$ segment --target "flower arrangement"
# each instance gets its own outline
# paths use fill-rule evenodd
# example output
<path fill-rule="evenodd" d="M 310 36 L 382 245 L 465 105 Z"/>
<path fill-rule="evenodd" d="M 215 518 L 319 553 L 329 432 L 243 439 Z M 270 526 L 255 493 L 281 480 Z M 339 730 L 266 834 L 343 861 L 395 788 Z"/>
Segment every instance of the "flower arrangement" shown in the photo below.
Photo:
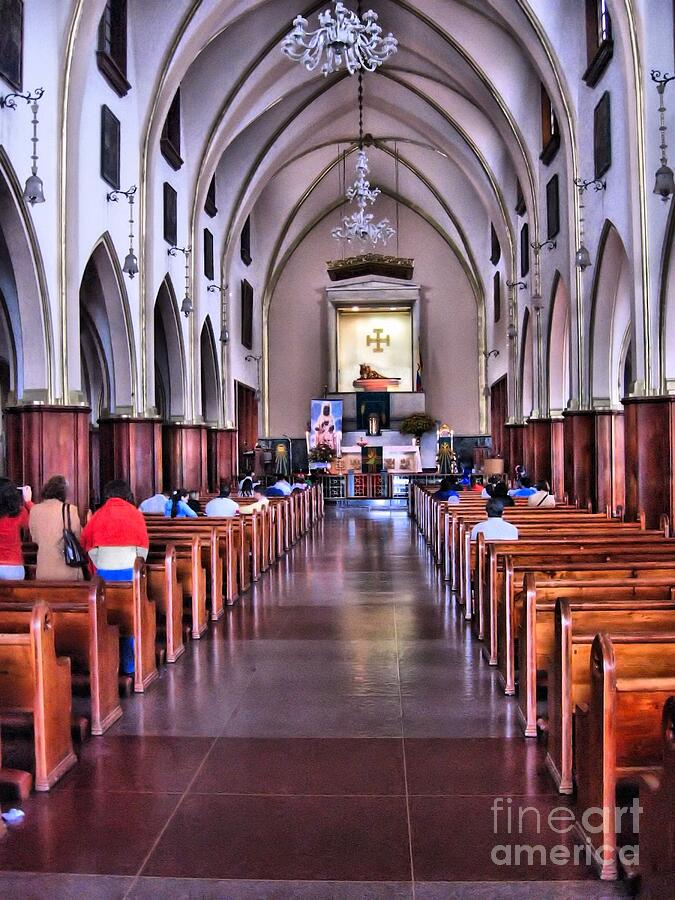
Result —
<path fill-rule="evenodd" d="M 331 448 L 324 444 L 322 444 L 310 450 L 309 457 L 310 462 L 329 463 L 335 458 L 335 451 Z"/>
<path fill-rule="evenodd" d="M 400 431 L 403 434 L 413 435 L 419 438 L 425 433 L 436 429 L 436 422 L 434 418 L 424 413 L 418 413 L 408 416 L 401 422 Z"/>

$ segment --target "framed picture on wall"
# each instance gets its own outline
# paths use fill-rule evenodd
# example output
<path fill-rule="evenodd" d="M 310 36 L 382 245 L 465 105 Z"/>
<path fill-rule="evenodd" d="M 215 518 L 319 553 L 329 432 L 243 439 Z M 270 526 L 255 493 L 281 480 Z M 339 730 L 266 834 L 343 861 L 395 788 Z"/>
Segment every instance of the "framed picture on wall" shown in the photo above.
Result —
<path fill-rule="evenodd" d="M 120 190 L 120 122 L 108 107 L 103 105 L 101 109 L 101 144 L 100 173 L 103 180 L 115 190 Z"/>
<path fill-rule="evenodd" d="M 247 350 L 252 350 L 253 346 L 253 289 L 248 281 L 242 279 L 241 286 L 241 343 Z"/>
<path fill-rule="evenodd" d="M 547 236 L 548 240 L 555 238 L 559 232 L 560 228 L 559 189 L 559 181 L 557 173 L 548 182 L 546 188 L 547 214 Z"/>
<path fill-rule="evenodd" d="M 600 179 L 610 168 L 612 159 L 611 148 L 611 129 L 610 96 L 607 90 L 600 99 L 594 110 L 594 152 L 595 178 Z"/>
<path fill-rule="evenodd" d="M 16 91 L 22 91 L 22 61 L 23 39 L 23 0 L 0 0 L 0 76 Z"/>
<path fill-rule="evenodd" d="M 163 188 L 163 232 L 164 240 L 173 246 L 177 244 L 177 193 L 173 187 L 166 181 Z"/>

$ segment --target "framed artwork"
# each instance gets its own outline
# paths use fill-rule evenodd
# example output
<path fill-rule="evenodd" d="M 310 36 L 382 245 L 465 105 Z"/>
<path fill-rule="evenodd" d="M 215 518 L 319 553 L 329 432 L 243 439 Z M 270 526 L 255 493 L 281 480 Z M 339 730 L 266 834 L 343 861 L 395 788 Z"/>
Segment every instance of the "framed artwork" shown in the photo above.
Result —
<path fill-rule="evenodd" d="M 547 214 L 547 238 L 550 240 L 556 237 L 560 229 L 559 192 L 559 179 L 557 173 L 548 182 L 546 188 Z"/>
<path fill-rule="evenodd" d="M 491 228 L 491 253 L 490 260 L 493 265 L 497 265 L 501 258 L 501 248 L 497 234 L 493 224 L 491 223 L 490 230 Z"/>
<path fill-rule="evenodd" d="M 612 159 L 611 154 L 611 129 L 610 96 L 607 90 L 600 99 L 594 110 L 594 152 L 595 178 L 600 179 L 610 168 Z"/>
<path fill-rule="evenodd" d="M 240 252 L 241 258 L 245 265 L 249 266 L 252 262 L 251 249 L 251 220 L 249 216 L 243 226 L 240 239 Z"/>
<path fill-rule="evenodd" d="M 498 271 L 494 273 L 493 284 L 493 299 L 494 321 L 496 323 L 500 321 L 501 317 L 501 279 L 500 272 Z"/>
<path fill-rule="evenodd" d="M 529 272 L 530 264 L 530 254 L 529 231 L 529 227 L 528 223 L 524 223 L 521 229 L 520 236 L 520 272 L 521 278 L 526 276 Z"/>
<path fill-rule="evenodd" d="M 384 447 L 376 447 L 366 446 L 361 448 L 361 463 L 362 473 L 367 474 L 378 474 L 383 470 L 384 464 Z"/>
<path fill-rule="evenodd" d="M 103 180 L 115 190 L 120 190 L 120 141 L 121 129 L 120 122 L 108 107 L 103 105 L 101 109 L 101 142 L 100 173 Z"/>
<path fill-rule="evenodd" d="M 177 193 L 173 187 L 166 181 L 163 187 L 163 232 L 164 240 L 173 246 L 177 245 Z"/>
<path fill-rule="evenodd" d="M 331 450 L 337 455 L 341 453 L 343 418 L 343 400 L 315 399 L 311 401 L 310 421 L 309 450 L 324 446 Z"/>
<path fill-rule="evenodd" d="M 519 180 L 517 178 L 516 183 L 516 201 L 515 210 L 517 215 L 521 216 L 525 214 L 526 210 L 526 206 L 524 197 L 521 185 Z"/>
<path fill-rule="evenodd" d="M 22 88 L 22 61 L 23 39 L 23 0 L 0 0 L 0 53 L 0 75 L 11 87 L 20 92 Z"/>
<path fill-rule="evenodd" d="M 247 349 L 252 350 L 253 346 L 253 289 L 248 281 L 242 279 L 241 286 L 241 343 Z"/>
<path fill-rule="evenodd" d="M 204 209 L 207 215 L 208 215 L 212 218 L 216 216 L 218 212 L 216 201 L 216 176 L 214 175 L 211 180 L 208 190 L 205 203 Z"/>

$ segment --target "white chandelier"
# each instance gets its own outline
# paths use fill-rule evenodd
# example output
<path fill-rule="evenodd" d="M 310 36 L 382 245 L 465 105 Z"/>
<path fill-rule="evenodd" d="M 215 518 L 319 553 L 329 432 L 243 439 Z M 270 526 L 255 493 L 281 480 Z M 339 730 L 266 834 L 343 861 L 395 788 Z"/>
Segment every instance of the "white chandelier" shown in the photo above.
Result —
<path fill-rule="evenodd" d="M 368 241 L 375 245 L 380 242 L 385 245 L 396 232 L 386 218 L 377 223 L 374 222 L 374 214 L 366 212 L 368 204 L 374 204 L 381 192 L 379 188 L 372 188 L 367 177 L 369 170 L 367 154 L 364 150 L 360 148 L 356 167 L 357 179 L 347 192 L 347 197 L 350 202 L 356 201 L 358 210 L 348 217 L 343 217 L 341 227 L 333 229 L 331 234 L 334 239 L 350 241 L 355 240 Z"/>
<path fill-rule="evenodd" d="M 362 16 L 345 7 L 343 3 L 336 0 L 334 10 L 327 9 L 319 15 L 319 29 L 310 32 L 308 20 L 299 15 L 294 19 L 292 32 L 282 41 L 282 51 L 293 60 L 302 62 L 309 71 L 314 71 L 326 56 L 320 70 L 325 77 L 345 66 L 350 75 L 362 70 L 373 72 L 398 50 L 398 41 L 391 33 L 384 35 L 376 13 L 370 10 Z"/>

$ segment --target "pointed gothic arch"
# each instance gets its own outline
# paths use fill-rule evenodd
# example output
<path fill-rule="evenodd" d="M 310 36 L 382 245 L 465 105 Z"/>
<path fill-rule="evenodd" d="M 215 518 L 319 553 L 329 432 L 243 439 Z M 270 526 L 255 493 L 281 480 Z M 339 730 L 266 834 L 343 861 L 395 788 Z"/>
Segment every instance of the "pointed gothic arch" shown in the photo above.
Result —
<path fill-rule="evenodd" d="M 211 318 L 207 316 L 203 325 L 200 336 L 201 390 L 201 412 L 204 422 L 214 425 L 219 423 L 222 404 L 216 343 Z"/>
<path fill-rule="evenodd" d="M 530 311 L 528 307 L 524 313 L 521 332 L 520 362 L 519 366 L 520 378 L 520 406 L 522 417 L 526 419 L 531 415 L 535 403 L 534 388 L 534 360 L 532 336 L 530 327 L 531 321 Z"/>
<path fill-rule="evenodd" d="M 570 301 L 568 288 L 558 270 L 554 275 L 551 293 L 550 313 L 547 346 L 548 374 L 547 382 L 549 415 L 558 417 L 566 407 L 571 394 L 570 377 Z"/>
<path fill-rule="evenodd" d="M 158 412 L 165 421 L 182 421 L 186 416 L 186 379 L 185 350 L 178 304 L 170 276 L 168 273 L 162 282 L 157 295 L 154 308 L 154 352 L 156 405 Z"/>

